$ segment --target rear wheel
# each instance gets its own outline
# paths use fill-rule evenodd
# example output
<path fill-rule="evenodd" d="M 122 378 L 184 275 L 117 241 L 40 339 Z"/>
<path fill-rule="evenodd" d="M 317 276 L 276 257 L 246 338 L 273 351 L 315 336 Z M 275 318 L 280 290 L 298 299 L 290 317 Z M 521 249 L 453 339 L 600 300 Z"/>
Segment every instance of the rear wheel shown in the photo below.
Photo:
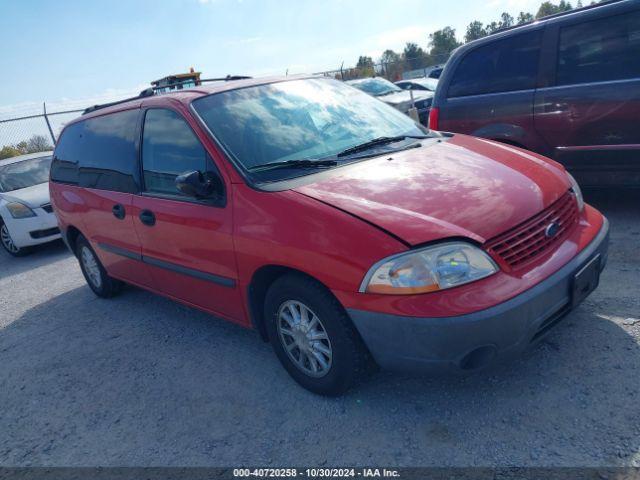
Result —
<path fill-rule="evenodd" d="M 265 300 L 265 316 L 270 341 L 276 354 L 286 370 L 301 386 L 317 394 L 333 396 L 342 394 L 347 390 L 366 372 L 369 362 L 367 351 L 357 333 L 343 307 L 324 286 L 306 276 L 295 274 L 288 274 L 275 281 L 268 291 Z"/>
<path fill-rule="evenodd" d="M 107 298 L 112 297 L 121 290 L 122 282 L 112 278 L 107 273 L 94 251 L 89 244 L 85 237 L 79 235 L 76 241 L 76 255 L 79 261 L 83 275 L 88 284 L 95 294 L 100 297 Z"/>
<path fill-rule="evenodd" d="M 6 224 L 0 220 L 0 242 L 5 250 L 10 254 L 16 257 L 20 257 L 31 253 L 32 249 L 28 247 L 19 247 L 15 244 L 13 240 Z"/>

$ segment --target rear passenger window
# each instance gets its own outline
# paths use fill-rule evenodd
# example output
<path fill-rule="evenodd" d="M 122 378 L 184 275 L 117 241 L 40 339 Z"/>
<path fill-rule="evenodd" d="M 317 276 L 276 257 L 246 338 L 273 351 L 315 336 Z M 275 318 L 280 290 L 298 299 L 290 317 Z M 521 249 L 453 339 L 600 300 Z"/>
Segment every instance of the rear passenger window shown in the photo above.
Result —
<path fill-rule="evenodd" d="M 463 58 L 456 69 L 448 90 L 448 97 L 455 97 L 530 89 L 535 88 L 536 84 L 541 38 L 542 32 L 538 31 L 515 35 L 480 47 L 467 53 Z"/>
<path fill-rule="evenodd" d="M 557 74 L 557 84 L 562 85 L 617 80 L 640 77 L 640 10 L 629 14 L 604 18 L 572 26 L 561 28 L 560 35 Z"/>
<path fill-rule="evenodd" d="M 130 110 L 93 118 L 73 124 L 65 130 L 56 147 L 51 169 L 51 180 L 59 182 L 73 184 L 83 187 L 130 193 L 137 192 L 136 172 L 137 168 L 137 155 L 135 146 L 138 110 Z"/>
<path fill-rule="evenodd" d="M 78 185 L 79 155 L 78 143 L 80 140 L 83 127 L 83 123 L 75 123 L 66 128 L 58 140 L 55 149 L 50 173 L 51 181 L 68 184 Z"/>
<path fill-rule="evenodd" d="M 188 125 L 180 115 L 173 111 L 164 109 L 151 109 L 146 112 L 143 134 L 142 155 L 145 189 L 149 192 L 176 195 L 182 195 L 175 186 L 175 177 L 181 174 L 194 171 L 206 172 L 207 163 L 207 155 L 204 148 Z"/>

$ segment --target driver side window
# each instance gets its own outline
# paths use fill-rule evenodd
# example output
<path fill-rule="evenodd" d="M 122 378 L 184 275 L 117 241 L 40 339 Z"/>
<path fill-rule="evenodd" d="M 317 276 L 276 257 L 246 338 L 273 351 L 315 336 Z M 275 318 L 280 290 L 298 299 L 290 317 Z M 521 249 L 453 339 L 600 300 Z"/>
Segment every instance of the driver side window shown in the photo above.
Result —
<path fill-rule="evenodd" d="M 176 195 L 184 195 L 176 189 L 175 178 L 179 175 L 187 172 L 196 171 L 205 172 L 207 168 L 207 154 L 204 148 L 184 119 L 177 113 L 171 110 L 163 109 L 149 109 L 145 116 L 142 144 L 142 159 L 144 183 L 146 192 Z"/>

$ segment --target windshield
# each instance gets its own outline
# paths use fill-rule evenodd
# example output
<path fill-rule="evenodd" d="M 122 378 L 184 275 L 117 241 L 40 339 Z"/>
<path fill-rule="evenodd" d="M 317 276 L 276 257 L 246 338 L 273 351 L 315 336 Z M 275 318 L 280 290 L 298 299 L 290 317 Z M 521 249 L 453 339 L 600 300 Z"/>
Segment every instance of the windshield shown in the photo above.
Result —
<path fill-rule="evenodd" d="M 403 91 L 398 86 L 383 78 L 369 78 L 371 79 L 360 80 L 353 82 L 347 82 L 352 86 L 357 88 L 371 95 L 380 96 Z"/>
<path fill-rule="evenodd" d="M 51 156 L 20 161 L 4 165 L 0 165 L 0 192 L 9 192 L 48 182 L 51 160 Z"/>
<path fill-rule="evenodd" d="M 412 81 L 423 86 L 429 90 L 431 91 L 435 91 L 438 83 L 437 79 L 427 78 L 425 78 L 421 79 L 417 79 Z"/>
<path fill-rule="evenodd" d="M 218 93 L 193 101 L 194 108 L 217 139 L 240 164 L 246 170 L 269 163 L 291 160 L 320 159 L 334 156 L 347 149 L 380 137 L 393 137 L 405 135 L 424 136 L 426 131 L 407 116 L 368 95 L 353 89 L 338 81 L 329 79 L 305 79 L 263 85 Z M 268 175 L 276 175 L 280 178 L 315 172 L 285 169 Z"/>

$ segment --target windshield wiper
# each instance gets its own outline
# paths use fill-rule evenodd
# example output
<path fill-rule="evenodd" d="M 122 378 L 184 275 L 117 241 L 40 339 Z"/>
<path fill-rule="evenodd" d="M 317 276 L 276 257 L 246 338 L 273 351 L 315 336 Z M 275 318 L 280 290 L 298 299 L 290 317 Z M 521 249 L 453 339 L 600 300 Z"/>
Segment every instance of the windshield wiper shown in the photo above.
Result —
<path fill-rule="evenodd" d="M 418 135 L 400 135 L 402 136 L 388 137 L 385 136 L 376 138 L 358 145 L 348 148 L 342 151 L 336 155 L 338 158 L 348 156 L 352 154 L 367 150 L 376 146 L 383 145 L 400 141 L 404 140 L 408 138 L 417 139 L 424 139 L 429 137 L 425 135 L 424 136 Z"/>
<path fill-rule="evenodd" d="M 305 160 L 292 160 L 273 162 L 268 163 L 252 167 L 247 170 L 252 171 L 261 171 L 284 168 L 305 168 L 328 167 L 337 165 L 337 160 L 313 160 L 307 159 Z"/>

